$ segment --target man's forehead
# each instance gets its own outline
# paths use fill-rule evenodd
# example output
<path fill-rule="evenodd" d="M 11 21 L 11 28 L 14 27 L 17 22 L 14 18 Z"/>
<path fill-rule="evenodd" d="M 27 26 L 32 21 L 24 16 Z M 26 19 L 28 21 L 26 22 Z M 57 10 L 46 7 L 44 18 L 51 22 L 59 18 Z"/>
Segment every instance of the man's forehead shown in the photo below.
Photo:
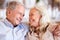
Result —
<path fill-rule="evenodd" d="M 24 6 L 20 5 L 19 5 L 15 8 L 19 11 L 25 11 L 25 10 Z"/>
<path fill-rule="evenodd" d="M 18 8 L 24 9 L 26 8 L 22 5 L 20 4 L 15 7 Z"/>

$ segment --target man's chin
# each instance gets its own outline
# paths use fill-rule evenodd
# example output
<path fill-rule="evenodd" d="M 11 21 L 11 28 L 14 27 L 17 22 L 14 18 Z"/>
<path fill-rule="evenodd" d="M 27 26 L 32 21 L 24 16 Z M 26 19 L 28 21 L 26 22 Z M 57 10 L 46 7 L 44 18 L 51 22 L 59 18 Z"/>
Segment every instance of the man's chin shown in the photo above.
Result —
<path fill-rule="evenodd" d="M 19 25 L 21 23 L 16 23 L 16 25 Z"/>

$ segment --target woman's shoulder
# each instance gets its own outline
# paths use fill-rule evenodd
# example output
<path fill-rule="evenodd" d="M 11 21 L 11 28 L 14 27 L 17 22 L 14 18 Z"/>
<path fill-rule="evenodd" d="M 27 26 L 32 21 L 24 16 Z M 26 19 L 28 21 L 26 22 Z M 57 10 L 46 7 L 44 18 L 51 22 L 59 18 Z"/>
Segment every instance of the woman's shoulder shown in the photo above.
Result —
<path fill-rule="evenodd" d="M 36 34 L 32 32 L 33 33 L 28 32 L 27 38 L 30 40 L 40 40 L 38 39 Z"/>

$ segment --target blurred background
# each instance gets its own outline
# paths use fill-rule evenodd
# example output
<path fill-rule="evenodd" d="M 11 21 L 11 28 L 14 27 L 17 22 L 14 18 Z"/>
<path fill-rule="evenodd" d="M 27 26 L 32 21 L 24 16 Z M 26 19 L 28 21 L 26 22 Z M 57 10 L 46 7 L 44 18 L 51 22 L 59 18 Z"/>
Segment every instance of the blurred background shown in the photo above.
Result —
<path fill-rule="evenodd" d="M 22 20 L 22 22 L 28 22 L 29 21 L 29 12 L 32 7 L 37 6 L 39 7 L 43 6 L 44 9 L 43 10 L 44 13 L 48 13 L 46 15 L 48 15 L 51 18 L 55 20 L 54 18 L 56 18 L 57 20 L 60 20 L 60 16 L 58 17 L 58 15 L 60 15 L 60 11 L 59 14 L 57 15 L 57 12 L 54 12 L 57 11 L 57 9 L 53 11 L 52 11 L 52 9 L 50 8 L 50 5 L 48 4 L 48 1 L 51 1 L 51 0 L 0 0 L 0 20 L 5 19 L 6 18 L 6 4 L 7 2 L 11 2 L 11 1 L 18 1 L 25 6 L 25 16 L 24 16 L 24 19 Z M 47 20 L 47 19 L 44 18 L 44 20 Z M 58 18 L 56 18 L 56 14 Z M 48 18 L 48 20 L 50 19 Z"/>

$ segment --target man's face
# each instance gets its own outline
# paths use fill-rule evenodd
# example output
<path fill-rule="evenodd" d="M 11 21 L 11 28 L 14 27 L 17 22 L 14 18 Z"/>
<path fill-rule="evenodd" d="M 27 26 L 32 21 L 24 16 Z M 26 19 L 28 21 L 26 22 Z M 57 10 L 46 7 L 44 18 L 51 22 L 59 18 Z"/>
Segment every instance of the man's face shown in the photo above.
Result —
<path fill-rule="evenodd" d="M 32 9 L 34 10 L 31 10 L 29 16 L 29 20 L 30 26 L 38 27 L 37 26 L 39 25 L 39 21 L 40 17 L 39 11 L 35 10 L 37 9 Z"/>
<path fill-rule="evenodd" d="M 25 10 L 23 6 L 19 5 L 16 7 L 17 8 L 11 11 L 10 9 L 9 18 L 9 19 L 13 25 L 17 25 L 20 24 L 24 16 L 24 12 Z"/>

